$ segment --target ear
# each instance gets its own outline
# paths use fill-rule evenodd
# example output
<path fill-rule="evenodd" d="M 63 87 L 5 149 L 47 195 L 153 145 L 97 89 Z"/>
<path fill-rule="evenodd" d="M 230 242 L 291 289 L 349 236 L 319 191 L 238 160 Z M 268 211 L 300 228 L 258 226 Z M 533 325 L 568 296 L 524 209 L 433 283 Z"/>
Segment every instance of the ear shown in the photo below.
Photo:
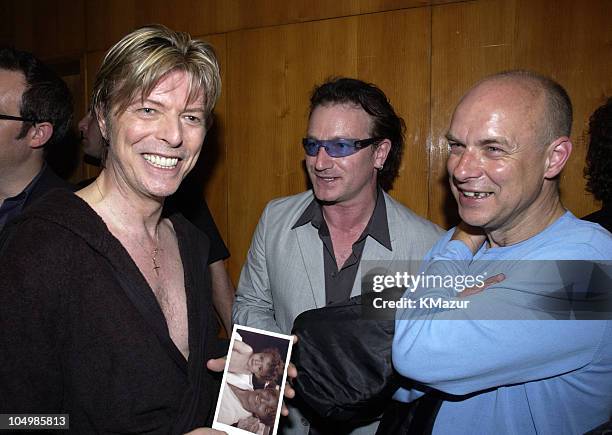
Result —
<path fill-rule="evenodd" d="M 101 111 L 100 110 L 96 110 L 94 111 L 96 118 L 96 119 L 100 132 L 102 136 L 106 141 L 107 143 L 109 142 L 108 135 L 108 128 L 105 117 L 100 115 Z"/>
<path fill-rule="evenodd" d="M 41 122 L 33 125 L 30 129 L 27 134 L 29 141 L 30 147 L 36 149 L 41 148 L 48 142 L 51 137 L 53 133 L 53 125 L 48 122 Z"/>
<path fill-rule="evenodd" d="M 550 179 L 556 177 L 564 167 L 570 156 L 573 148 L 570 138 L 564 136 L 557 139 L 548 146 L 547 153 L 545 172 L 544 174 L 545 178 Z"/>
<path fill-rule="evenodd" d="M 389 139 L 385 139 L 381 142 L 380 142 L 376 148 L 374 148 L 374 167 L 379 170 L 382 169 L 389 153 L 391 148 L 391 143 Z"/>

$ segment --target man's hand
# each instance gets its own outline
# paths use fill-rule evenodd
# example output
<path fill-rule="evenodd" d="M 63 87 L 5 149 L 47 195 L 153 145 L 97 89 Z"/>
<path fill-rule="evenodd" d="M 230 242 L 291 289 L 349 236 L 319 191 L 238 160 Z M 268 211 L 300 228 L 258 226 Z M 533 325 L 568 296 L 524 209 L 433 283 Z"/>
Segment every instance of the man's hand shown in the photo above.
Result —
<path fill-rule="evenodd" d="M 464 242 L 468 247 L 471 251 L 473 255 L 478 251 L 486 240 L 486 236 L 482 229 L 478 227 L 474 227 L 469 225 L 462 221 L 456 228 L 450 240 L 458 240 Z"/>
<path fill-rule="evenodd" d="M 287 379 L 285 385 L 284 392 L 284 396 L 290 399 L 295 397 L 295 391 L 291 386 L 293 379 L 297 378 L 297 370 L 294 364 L 289 363 L 287 370 Z M 286 417 L 289 413 L 288 409 L 284 402 L 282 403 L 281 414 Z M 293 345 L 295 346 L 298 340 L 298 337 L 294 335 L 293 338 Z"/>
<path fill-rule="evenodd" d="M 474 227 L 469 225 L 462 221 L 456 228 L 450 240 L 459 240 L 466 244 L 474 255 L 482 246 L 486 240 L 486 236 L 483 230 L 479 227 Z M 497 274 L 484 281 L 484 285 L 479 287 L 479 286 L 468 287 L 458 294 L 459 297 L 467 297 L 481 292 L 487 288 L 504 280 L 506 275 L 502 274 Z"/>
<path fill-rule="evenodd" d="M 224 358 L 211 359 L 207 361 L 206 365 L 209 370 L 216 372 L 221 372 L 223 371 L 225 367 L 226 357 L 222 357 Z"/>
<path fill-rule="evenodd" d="M 488 278 L 485 280 L 483 286 L 466 287 L 463 291 L 459 292 L 458 297 L 467 297 L 478 293 L 495 284 L 499 283 L 505 279 L 505 274 L 501 273 Z"/>
<path fill-rule="evenodd" d="M 297 370 L 295 366 L 290 362 L 287 371 L 287 381 L 285 384 L 284 393 L 284 397 L 291 398 L 295 397 L 295 390 L 291 386 L 292 379 L 297 378 Z M 208 360 L 206 365 L 209 370 L 217 372 L 221 372 L 224 370 L 226 358 L 224 357 L 222 358 L 212 359 Z M 287 416 L 289 412 L 285 404 L 283 402 L 281 413 L 283 416 Z M 293 336 L 293 344 L 295 345 L 298 340 L 297 336 Z"/>

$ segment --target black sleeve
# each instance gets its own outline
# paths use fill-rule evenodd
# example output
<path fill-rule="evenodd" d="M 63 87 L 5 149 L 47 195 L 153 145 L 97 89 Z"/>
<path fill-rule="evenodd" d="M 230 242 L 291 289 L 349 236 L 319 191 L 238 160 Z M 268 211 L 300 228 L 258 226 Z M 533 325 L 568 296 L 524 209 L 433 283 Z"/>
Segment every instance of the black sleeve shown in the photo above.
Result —
<path fill-rule="evenodd" d="M 227 259 L 230 254 L 219 232 L 206 202 L 203 198 L 194 202 L 194 196 L 190 196 L 180 191 L 168 199 L 167 208 L 169 214 L 176 210 L 184 216 L 196 227 L 207 235 L 210 241 L 210 248 L 208 260 L 208 265 L 217 261 Z"/>
<path fill-rule="evenodd" d="M 205 200 L 202 200 L 201 205 L 192 216 L 187 217 L 195 226 L 206 234 L 210 241 L 210 247 L 208 264 L 211 264 L 217 261 L 227 259 L 230 255 L 230 254 L 220 234 Z"/>
<path fill-rule="evenodd" d="M 35 222 L 19 238 L 15 227 L 11 233 L 3 233 L 0 257 L 0 413 L 60 412 L 63 388 L 60 352 L 63 331 L 61 307 L 63 283 L 59 272 L 67 269 L 66 257 L 69 250 L 58 249 L 51 252 L 45 242 L 50 232 L 40 231 Z"/>

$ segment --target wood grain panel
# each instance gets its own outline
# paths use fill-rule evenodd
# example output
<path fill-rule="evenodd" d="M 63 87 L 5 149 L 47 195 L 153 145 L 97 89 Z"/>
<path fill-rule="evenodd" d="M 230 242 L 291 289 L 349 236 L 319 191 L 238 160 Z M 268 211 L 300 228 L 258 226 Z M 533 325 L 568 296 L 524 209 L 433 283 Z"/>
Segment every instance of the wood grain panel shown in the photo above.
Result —
<path fill-rule="evenodd" d="M 430 92 L 430 41 L 431 35 L 430 18 L 430 8 L 419 8 L 412 10 L 360 16 L 358 51 L 359 60 L 357 76 L 365 80 L 373 82 L 385 91 L 396 111 L 406 122 L 405 148 L 399 175 L 390 194 L 417 213 L 424 217 L 428 216 L 428 145 L 427 140 L 430 118 L 429 110 Z"/>
<path fill-rule="evenodd" d="M 433 7 L 432 37 L 432 101 L 430 211 L 432 220 L 446 227 L 456 222 L 455 204 L 448 194 L 445 165 L 447 152 L 444 137 L 454 107 L 463 93 L 482 77 L 502 70 L 518 68 L 533 70 L 552 77 L 566 87 L 575 105 L 575 119 L 572 137 L 576 145 L 574 154 L 564 171 L 561 182 L 562 198 L 566 206 L 580 216 L 595 208 L 593 199 L 585 193 L 582 172 L 584 164 L 584 126 L 589 113 L 606 94 L 610 95 L 612 84 L 611 46 L 612 28 L 604 22 L 612 11 L 610 1 L 594 0 L 585 4 L 572 1 L 485 0 L 474 2 Z"/>
<path fill-rule="evenodd" d="M 228 238 L 228 181 L 227 158 L 227 103 L 227 59 L 226 35 L 214 35 L 200 38 L 214 45 L 220 66 L 223 85 L 221 97 L 217 103 L 214 114 L 215 118 L 212 129 L 208 133 L 199 158 L 198 168 L 202 170 L 204 182 L 204 194 L 216 224 L 225 242 Z"/>
<path fill-rule="evenodd" d="M 86 0 L 88 50 L 94 51 L 107 48 L 120 37 L 139 26 L 151 23 L 162 23 L 172 28 L 200 35 L 230 32 L 240 30 L 344 17 L 425 6 L 431 4 L 442 4 L 461 0 L 291 0 L 177 0 L 173 1 L 161 0 L 110 0 L 103 2 L 95 0 Z"/>
<path fill-rule="evenodd" d="M 86 61 L 85 59 L 86 67 L 86 79 L 87 87 L 86 98 L 86 102 L 87 108 L 90 103 L 92 93 L 96 75 L 106 51 L 102 50 L 101 51 L 89 52 L 86 55 Z"/>
<path fill-rule="evenodd" d="M 79 115 L 79 119 L 81 119 L 89 109 L 95 78 L 104 56 L 106 52 L 104 51 L 95 51 L 93 52 L 88 52 L 84 57 L 85 70 L 83 74 L 86 85 L 86 91 L 84 97 L 84 110 Z M 100 167 L 83 161 L 81 167 L 82 179 L 89 179 L 97 176 L 100 171 Z"/>
<path fill-rule="evenodd" d="M 231 275 L 236 277 L 244 260 L 254 229 L 265 204 L 271 199 L 304 191 L 307 186 L 307 178 L 302 165 L 304 155 L 299 143 L 306 129 L 309 94 L 314 85 L 333 75 L 348 75 L 376 83 L 386 92 L 401 114 L 415 114 L 408 122 L 413 130 L 407 155 L 411 154 L 397 190 L 409 202 L 421 205 L 422 212 L 426 213 L 426 176 L 410 185 L 413 181 L 407 174 L 411 172 L 426 173 L 427 164 L 426 149 L 421 139 L 427 129 L 428 116 L 426 111 L 429 85 L 427 66 L 424 72 L 418 69 L 428 62 L 429 12 L 426 8 L 298 24 L 230 33 L 228 41 L 228 71 L 229 93 L 227 145 L 228 149 L 229 199 L 229 241 L 232 252 Z"/>
<path fill-rule="evenodd" d="M 32 52 L 42 59 L 56 59 L 69 56 L 75 56 L 79 57 L 85 48 L 84 0 L 25 0 L 12 3 L 11 17 L 13 32 L 12 43 L 18 48 Z"/>
<path fill-rule="evenodd" d="M 564 86 L 572 99 L 574 110 L 574 120 L 572 134 L 574 149 L 570 160 L 562 173 L 561 184 L 561 195 L 564 205 L 578 216 L 583 216 L 599 207 L 592 196 L 585 192 L 586 181 L 583 176 L 588 125 L 588 119 L 593 110 L 604 102 L 604 96 L 612 96 L 612 26 L 609 21 L 612 14 L 612 3 L 608 0 L 591 0 L 585 3 L 568 0 L 553 2 L 520 0 L 517 10 L 517 21 L 516 62 L 518 67 L 532 69 L 552 77 Z"/>
<path fill-rule="evenodd" d="M 104 1 L 92 0 L 86 0 L 85 6 L 86 10 L 86 29 L 87 51 L 103 51 L 107 49 L 137 26 L 138 18 L 141 12 L 136 8 L 136 0 L 108 0 Z"/>
<path fill-rule="evenodd" d="M 11 45 L 14 41 L 14 34 L 15 30 L 14 25 L 14 2 L 10 0 L 0 0 L 0 19 L 2 22 L 0 26 L 0 44 L 7 45 Z"/>
<path fill-rule="evenodd" d="M 515 0 L 491 1 L 481 1 L 433 7 L 432 15 L 431 128 L 429 201 L 430 219 L 445 228 L 456 222 L 456 205 L 448 187 L 446 168 L 447 146 L 444 136 L 448 128 L 451 115 L 458 100 L 473 83 L 485 76 L 511 67 L 514 47 L 513 41 L 515 32 L 514 24 L 515 8 Z"/>

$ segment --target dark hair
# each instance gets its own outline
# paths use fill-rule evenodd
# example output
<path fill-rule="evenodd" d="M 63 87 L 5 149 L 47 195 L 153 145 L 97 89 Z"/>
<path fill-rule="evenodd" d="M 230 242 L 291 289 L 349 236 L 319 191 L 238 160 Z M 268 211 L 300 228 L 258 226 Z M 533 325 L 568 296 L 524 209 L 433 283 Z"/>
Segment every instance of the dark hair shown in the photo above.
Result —
<path fill-rule="evenodd" d="M 50 122 L 53 127 L 53 134 L 45 145 L 48 146 L 63 141 L 69 129 L 72 120 L 73 108 L 72 96 L 66 84 L 59 76 L 30 53 L 9 47 L 0 47 L 0 69 L 19 72 L 24 75 L 26 87 L 21 99 L 20 110 L 20 116 L 24 118 L 33 119 L 39 122 Z M 24 122 L 17 139 L 23 138 L 32 126 L 32 122 Z"/>
<path fill-rule="evenodd" d="M 284 368 L 284 363 L 282 358 L 279 352 L 276 348 L 267 348 L 258 353 L 269 354 L 272 360 L 270 366 L 266 372 L 260 377 L 266 381 L 273 381 L 283 372 Z"/>
<path fill-rule="evenodd" d="M 404 138 L 405 124 L 403 119 L 397 115 L 383 91 L 373 84 L 364 82 L 357 79 L 340 77 L 330 79 L 313 90 L 310 101 L 309 119 L 314 110 L 319 106 L 339 104 L 352 104 L 360 107 L 372 117 L 371 137 L 389 139 L 391 143 L 391 148 L 384 165 L 378 174 L 379 185 L 385 190 L 389 190 L 398 174 L 404 147 Z"/>
<path fill-rule="evenodd" d="M 612 97 L 610 97 L 605 104 L 596 109 L 590 117 L 589 126 L 589 131 L 590 139 L 586 159 L 585 175 L 587 179 L 587 190 L 606 205 L 612 204 Z"/>
<path fill-rule="evenodd" d="M 262 424 L 271 427 L 274 425 L 276 415 L 277 407 L 273 408 L 275 409 L 270 408 L 266 414 L 266 415 L 257 416 Z M 265 388 L 261 390 L 261 394 L 265 394 L 272 397 L 276 400 L 277 404 L 280 396 L 279 390 L 275 388 Z"/>
<path fill-rule="evenodd" d="M 520 80 L 526 84 L 534 84 L 538 90 L 542 92 L 546 103 L 546 111 L 544 114 L 545 129 L 544 127 L 539 138 L 543 145 L 548 145 L 558 138 L 564 136 L 570 136 L 573 118 L 573 110 L 571 100 L 564 87 L 551 78 L 542 75 L 531 71 L 523 70 L 512 70 L 499 73 L 484 79 L 484 81 L 491 79 L 503 78 Z"/>

